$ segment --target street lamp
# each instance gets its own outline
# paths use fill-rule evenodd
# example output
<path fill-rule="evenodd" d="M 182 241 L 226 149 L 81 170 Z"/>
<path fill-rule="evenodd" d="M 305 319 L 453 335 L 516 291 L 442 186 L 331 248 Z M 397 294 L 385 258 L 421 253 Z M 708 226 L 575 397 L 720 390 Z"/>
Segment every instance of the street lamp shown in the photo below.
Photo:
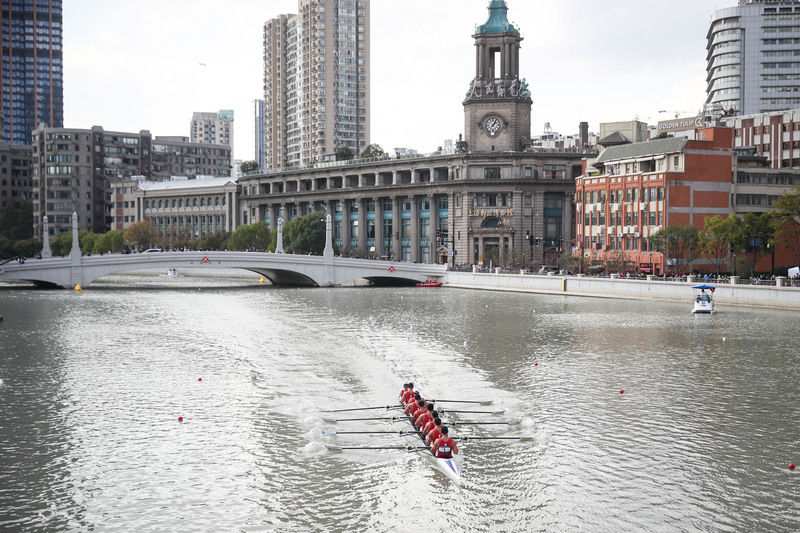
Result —
<path fill-rule="evenodd" d="M 733 255 L 733 275 L 736 276 L 736 253 L 734 250 Z"/>
<path fill-rule="evenodd" d="M 654 267 L 652 259 L 652 252 L 649 252 L 650 271 L 650 272 L 651 275 L 655 275 L 654 271 Z"/>

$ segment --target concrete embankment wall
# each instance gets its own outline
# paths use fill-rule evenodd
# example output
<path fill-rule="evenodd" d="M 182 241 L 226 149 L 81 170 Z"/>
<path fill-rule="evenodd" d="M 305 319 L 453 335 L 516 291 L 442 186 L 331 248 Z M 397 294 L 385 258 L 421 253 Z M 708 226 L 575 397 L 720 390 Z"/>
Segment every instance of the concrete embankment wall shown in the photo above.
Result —
<path fill-rule="evenodd" d="M 699 283 L 637 280 L 568 276 L 555 276 L 458 272 L 448 272 L 445 278 L 446 286 L 459 288 L 540 293 L 628 299 L 666 300 L 691 304 L 695 294 L 691 287 Z M 740 285 L 718 284 L 714 296 L 717 306 L 732 305 L 800 310 L 800 288 L 757 285 Z"/>

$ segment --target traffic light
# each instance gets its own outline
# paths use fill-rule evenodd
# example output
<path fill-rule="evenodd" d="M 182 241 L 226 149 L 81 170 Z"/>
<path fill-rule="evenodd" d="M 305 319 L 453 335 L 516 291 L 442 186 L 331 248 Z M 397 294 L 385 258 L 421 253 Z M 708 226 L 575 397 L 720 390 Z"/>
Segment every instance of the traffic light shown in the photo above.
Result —
<path fill-rule="evenodd" d="M 441 229 L 437 227 L 436 232 L 436 244 L 439 245 L 442 243 L 441 230 Z"/>

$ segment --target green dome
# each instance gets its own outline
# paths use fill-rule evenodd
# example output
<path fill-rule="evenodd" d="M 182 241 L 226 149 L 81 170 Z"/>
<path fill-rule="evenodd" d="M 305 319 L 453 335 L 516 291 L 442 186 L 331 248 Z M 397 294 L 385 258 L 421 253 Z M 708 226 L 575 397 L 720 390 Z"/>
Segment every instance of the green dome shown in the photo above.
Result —
<path fill-rule="evenodd" d="M 508 21 L 507 16 L 508 9 L 505 0 L 491 0 L 489 7 L 490 16 L 487 22 L 477 28 L 477 34 L 496 34 L 512 32 L 513 33 L 519 33 L 517 29 L 512 26 Z"/>

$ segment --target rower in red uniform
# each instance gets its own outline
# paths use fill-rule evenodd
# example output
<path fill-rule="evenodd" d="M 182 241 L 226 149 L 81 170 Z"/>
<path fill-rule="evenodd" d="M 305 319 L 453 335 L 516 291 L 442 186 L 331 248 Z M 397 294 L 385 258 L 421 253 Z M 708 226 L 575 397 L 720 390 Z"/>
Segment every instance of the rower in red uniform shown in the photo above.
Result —
<path fill-rule="evenodd" d="M 432 413 L 434 408 L 433 403 L 427 402 L 424 410 L 418 410 L 416 416 L 412 419 L 412 423 L 416 426 L 421 429 L 430 421 L 433 419 Z"/>
<path fill-rule="evenodd" d="M 455 440 L 448 436 L 448 429 L 446 426 L 442 426 L 441 431 L 441 435 L 431 447 L 431 451 L 435 457 L 448 459 L 459 453 Z"/>
<path fill-rule="evenodd" d="M 404 393 L 401 399 L 404 404 L 407 404 L 414 396 L 414 384 L 409 382 L 407 385 L 407 389 Z"/>
<path fill-rule="evenodd" d="M 441 419 L 437 417 L 433 421 L 433 425 L 428 431 L 426 441 L 426 445 L 430 446 L 440 438 L 442 434 L 441 431 L 442 423 Z"/>
<path fill-rule="evenodd" d="M 413 385 L 409 383 L 405 383 L 399 394 L 399 401 L 403 403 L 404 405 L 406 402 L 406 397 L 409 391 L 412 391 L 412 395 L 413 393 Z"/>
<path fill-rule="evenodd" d="M 407 404 L 404 410 L 404 414 L 409 415 L 413 415 L 413 412 L 417 409 L 419 400 L 425 400 L 420 396 L 419 392 L 415 392 L 413 397 Z"/>
<path fill-rule="evenodd" d="M 439 418 L 439 414 L 437 410 L 434 410 L 430 413 L 431 417 L 421 428 L 422 435 L 427 437 L 430 432 L 435 426 L 434 421 Z"/>
<path fill-rule="evenodd" d="M 410 416 L 412 423 L 421 413 L 425 411 L 426 400 L 422 399 L 418 399 L 416 404 L 410 404 L 407 409 L 410 408 L 407 412 Z"/>

